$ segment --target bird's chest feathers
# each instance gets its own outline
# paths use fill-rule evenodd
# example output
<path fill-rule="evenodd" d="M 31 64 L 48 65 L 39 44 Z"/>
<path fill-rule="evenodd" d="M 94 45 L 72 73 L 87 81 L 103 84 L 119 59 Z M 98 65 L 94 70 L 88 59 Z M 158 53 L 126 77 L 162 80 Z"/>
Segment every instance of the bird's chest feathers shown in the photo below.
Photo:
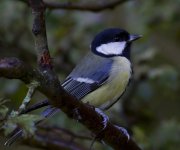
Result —
<path fill-rule="evenodd" d="M 129 61 L 129 60 L 124 57 L 114 57 L 114 62 L 115 62 L 111 70 L 110 76 L 107 82 L 104 86 L 103 89 L 104 89 L 103 93 L 106 93 L 106 97 L 102 98 L 102 100 L 105 101 L 101 104 L 108 102 L 106 101 L 113 101 L 119 98 L 125 90 L 130 78 L 131 74 L 131 65 Z"/>
<path fill-rule="evenodd" d="M 112 58 L 114 59 L 114 64 L 116 65 L 113 65 L 110 73 L 110 76 L 107 82 L 108 82 L 108 88 L 109 88 L 114 91 L 121 91 L 121 87 L 123 90 L 124 88 L 127 84 L 131 75 L 131 65 L 129 61 L 129 60 L 124 57 L 121 57 L 120 56 Z"/>
<path fill-rule="evenodd" d="M 113 65 L 111 70 L 109 79 L 98 89 L 91 93 L 83 99 L 84 102 L 88 102 L 93 105 L 98 106 L 99 106 L 109 101 L 113 101 L 119 97 L 121 96 L 121 95 L 124 91 L 129 81 L 129 79 L 131 75 L 131 65 L 129 61 L 129 60 L 124 57 L 116 56 L 118 57 L 113 57 L 114 60 L 116 65 Z"/>

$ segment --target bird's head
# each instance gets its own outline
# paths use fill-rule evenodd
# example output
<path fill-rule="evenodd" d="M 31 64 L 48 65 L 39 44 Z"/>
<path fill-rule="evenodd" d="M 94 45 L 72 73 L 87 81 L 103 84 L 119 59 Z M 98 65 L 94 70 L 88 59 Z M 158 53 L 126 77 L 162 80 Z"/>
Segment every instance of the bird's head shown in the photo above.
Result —
<path fill-rule="evenodd" d="M 130 34 L 126 31 L 122 29 L 118 28 L 110 28 L 104 30 L 95 36 L 95 37 L 91 44 L 91 48 L 92 52 L 96 54 L 97 55 L 104 57 L 125 56 L 123 57 L 130 59 L 130 46 L 132 42 L 140 38 L 142 36 L 138 35 L 132 35 Z"/>

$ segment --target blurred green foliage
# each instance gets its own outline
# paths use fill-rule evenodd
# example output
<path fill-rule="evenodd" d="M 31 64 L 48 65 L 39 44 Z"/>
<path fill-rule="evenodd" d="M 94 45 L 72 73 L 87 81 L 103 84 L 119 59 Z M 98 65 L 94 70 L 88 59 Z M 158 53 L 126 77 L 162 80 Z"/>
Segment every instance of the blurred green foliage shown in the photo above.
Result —
<path fill-rule="evenodd" d="M 27 137 L 33 135 L 36 129 L 35 124 L 35 122 L 41 120 L 42 118 L 42 117 L 38 115 L 23 114 L 19 116 L 15 116 L 8 119 L 5 123 L 3 127 L 6 136 L 10 134 L 14 129 L 16 129 L 18 123 L 18 126 L 23 128 L 24 129 L 23 136 Z"/>
<path fill-rule="evenodd" d="M 146 150 L 174 150 L 180 148 L 180 97 L 180 58 L 180 53 L 179 49 L 180 45 L 180 0 L 175 0 L 171 1 L 165 0 L 153 0 L 149 1 L 139 0 L 136 0 L 127 2 L 113 10 L 107 10 L 98 13 L 60 10 L 47 10 L 46 17 L 47 32 L 50 51 L 53 58 L 55 70 L 58 72 L 61 82 L 75 65 L 88 50 L 92 39 L 96 33 L 105 28 L 112 27 L 123 27 L 131 33 L 143 34 L 143 38 L 134 44 L 132 48 L 132 59 L 134 66 L 134 75 L 137 82 L 132 86 L 133 90 L 128 91 L 123 101 L 113 106 L 107 113 L 112 121 L 117 124 L 127 127 L 134 137 L 137 142 Z M 17 57 L 34 66 L 36 63 L 36 53 L 34 49 L 34 44 L 33 37 L 31 33 L 32 17 L 30 8 L 24 3 L 19 0 L 1 0 L 0 7 L 0 58 L 11 56 Z M 8 98 L 12 101 L 7 105 L 10 109 L 17 109 L 25 95 L 27 91 L 27 87 L 22 82 L 15 80 L 0 79 L 0 98 Z M 68 119 L 64 114 L 60 113 L 48 121 L 49 124 L 58 125 L 79 133 L 87 130 L 75 121 Z M 45 97 L 37 92 L 33 98 L 33 102 L 41 100 Z M 95 144 L 96 149 L 111 149 L 106 146 Z M 90 145 L 90 142 L 84 142 L 86 146 Z"/>

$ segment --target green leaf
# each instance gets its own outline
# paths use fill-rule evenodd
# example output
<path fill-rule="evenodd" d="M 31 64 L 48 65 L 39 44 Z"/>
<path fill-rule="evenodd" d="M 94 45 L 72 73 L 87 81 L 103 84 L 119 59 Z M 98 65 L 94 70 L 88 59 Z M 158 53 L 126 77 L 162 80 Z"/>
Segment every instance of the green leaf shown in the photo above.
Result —
<path fill-rule="evenodd" d="M 11 118 L 7 120 L 7 121 L 3 127 L 5 131 L 5 135 L 7 135 L 13 131 L 17 126 L 23 129 L 23 136 L 25 137 L 32 136 L 36 130 L 35 122 L 36 122 L 43 119 L 43 117 L 38 115 L 26 114 L 24 114 L 19 116 L 13 117 Z"/>

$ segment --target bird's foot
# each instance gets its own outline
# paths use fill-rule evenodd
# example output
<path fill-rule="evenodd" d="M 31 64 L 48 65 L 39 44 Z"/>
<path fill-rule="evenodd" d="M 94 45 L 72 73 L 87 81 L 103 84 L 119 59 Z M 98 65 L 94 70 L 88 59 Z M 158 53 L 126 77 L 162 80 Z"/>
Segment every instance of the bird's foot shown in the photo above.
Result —
<path fill-rule="evenodd" d="M 115 126 L 122 134 L 126 136 L 127 140 L 127 143 L 129 141 L 130 137 L 129 133 L 128 132 L 125 128 L 115 125 Z"/>
<path fill-rule="evenodd" d="M 101 109 L 97 108 L 94 107 L 95 111 L 102 117 L 102 127 L 99 132 L 100 133 L 97 133 L 92 141 L 91 145 L 90 146 L 90 150 L 92 150 L 93 144 L 94 146 L 95 141 L 97 141 L 97 140 L 104 144 L 104 140 L 103 142 L 101 135 L 102 137 L 103 129 L 104 131 L 107 126 L 109 119 L 107 115 L 105 114 L 104 113 Z"/>
<path fill-rule="evenodd" d="M 95 110 L 102 118 L 103 119 L 102 122 L 103 127 L 100 132 L 102 132 L 107 126 L 107 124 L 109 120 L 108 116 L 105 114 L 104 113 L 101 109 L 97 108 L 95 108 Z"/>

